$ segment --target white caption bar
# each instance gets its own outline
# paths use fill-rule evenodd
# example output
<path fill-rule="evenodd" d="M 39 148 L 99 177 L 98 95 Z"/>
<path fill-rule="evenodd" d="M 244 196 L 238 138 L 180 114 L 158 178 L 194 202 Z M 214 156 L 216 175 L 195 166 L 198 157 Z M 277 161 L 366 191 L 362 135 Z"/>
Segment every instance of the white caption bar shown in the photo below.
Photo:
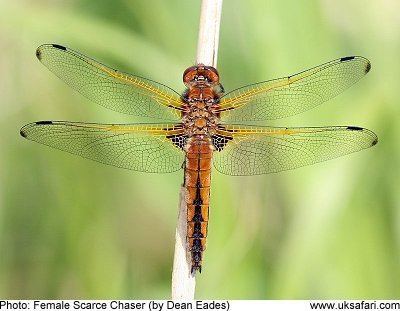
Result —
<path fill-rule="evenodd" d="M 185 301 L 159 300 L 0 300 L 0 310 L 28 310 L 41 311 L 64 310 L 135 310 L 158 311 L 181 310 L 235 310 L 256 311 L 260 310 L 282 311 L 293 310 L 297 311 L 308 310 L 400 310 L 400 300 L 294 300 L 271 300 L 267 301 L 259 300 L 242 301 L 234 300 L 207 300 Z"/>

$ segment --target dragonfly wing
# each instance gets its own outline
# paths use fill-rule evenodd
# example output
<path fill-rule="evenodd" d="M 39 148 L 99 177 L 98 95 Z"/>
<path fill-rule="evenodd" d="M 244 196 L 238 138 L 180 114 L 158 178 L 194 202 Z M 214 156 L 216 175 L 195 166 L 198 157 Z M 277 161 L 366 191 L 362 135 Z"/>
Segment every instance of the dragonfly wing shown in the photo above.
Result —
<path fill-rule="evenodd" d="M 173 90 L 159 83 L 143 78 L 127 74 L 108 67 L 94 60 L 68 48 L 55 44 L 46 44 L 39 47 L 36 52 L 37 58 L 53 73 L 70 86 L 91 100 L 105 107 L 118 112 L 144 117 L 175 121 L 179 119 L 181 102 L 179 94 Z"/>
<path fill-rule="evenodd" d="M 228 93 L 222 97 L 220 104 L 221 117 L 223 121 L 227 123 L 244 122 L 255 122 L 282 118 L 294 115 L 310 109 L 334 97 L 355 83 L 365 75 L 371 68 L 370 62 L 365 58 L 357 56 L 352 56 L 335 60 L 291 76 L 279 79 L 267 81 L 245 86 Z"/>
<path fill-rule="evenodd" d="M 165 173 L 177 171 L 181 168 L 184 161 L 184 153 L 181 148 L 185 143 L 182 127 L 178 124 L 144 124 L 122 125 L 102 124 L 61 121 L 40 121 L 23 126 L 20 132 L 23 137 L 36 142 L 99 162 L 118 167 L 137 171 L 157 173 Z"/>
<path fill-rule="evenodd" d="M 254 175 L 272 173 L 296 168 L 324 161 L 369 148 L 377 143 L 377 136 L 370 130 L 352 126 L 312 127 L 279 128 L 275 127 L 256 127 L 236 125 L 230 125 L 218 131 L 218 135 L 215 139 L 214 144 L 219 151 L 214 152 L 214 166 L 219 172 L 229 175 Z"/>

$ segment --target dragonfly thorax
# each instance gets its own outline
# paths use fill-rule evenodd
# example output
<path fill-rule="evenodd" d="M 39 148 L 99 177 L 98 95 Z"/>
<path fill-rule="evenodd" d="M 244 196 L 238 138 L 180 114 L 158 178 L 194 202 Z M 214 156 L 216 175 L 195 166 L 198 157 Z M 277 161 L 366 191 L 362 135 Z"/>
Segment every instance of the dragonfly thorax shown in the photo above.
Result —
<path fill-rule="evenodd" d="M 196 103 L 195 103 L 189 107 L 189 111 L 182 116 L 182 122 L 186 132 L 188 136 L 199 135 L 204 135 L 208 136 L 213 135 L 215 131 L 218 123 L 218 118 L 212 111 L 209 106 L 207 106 L 200 108 L 197 107 Z"/>
<path fill-rule="evenodd" d="M 184 103 L 182 108 L 183 108 L 182 122 L 187 132 L 188 136 L 199 135 L 205 135 L 209 136 L 215 133 L 215 130 L 219 120 L 218 114 L 216 112 L 216 107 L 219 101 L 219 96 L 213 87 L 205 87 L 202 82 L 200 85 L 194 85 L 189 87 L 183 96 Z"/>

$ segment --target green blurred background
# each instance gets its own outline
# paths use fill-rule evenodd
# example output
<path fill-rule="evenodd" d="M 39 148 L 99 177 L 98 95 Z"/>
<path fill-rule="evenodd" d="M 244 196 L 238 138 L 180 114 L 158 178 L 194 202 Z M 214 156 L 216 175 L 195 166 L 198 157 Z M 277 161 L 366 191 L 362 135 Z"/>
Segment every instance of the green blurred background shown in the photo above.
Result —
<path fill-rule="evenodd" d="M 283 126 L 354 125 L 370 128 L 379 135 L 377 147 L 350 156 L 284 173 L 253 177 L 230 177 L 214 172 L 213 179 L 208 242 L 203 273 L 197 277 L 196 298 L 276 299 L 361 298 L 400 298 L 400 193 L 399 189 L 400 81 L 400 2 L 396 0 L 366 1 L 360 0 L 290 1 L 270 0 L 225 0 L 222 19 L 218 68 L 226 91 L 248 83 L 284 76 L 345 55 L 363 55 L 371 60 L 372 69 L 368 76 L 351 89 L 326 104 L 307 113 L 270 124 Z M 56 43 L 68 46 L 116 68 L 156 80 L 182 91 L 181 75 L 184 69 L 193 64 L 195 59 L 200 2 L 195 0 L 45 1 L 0 1 L 0 298 L 169 298 L 179 186 L 182 181 L 182 172 L 163 175 L 138 173 L 102 165 L 24 140 L 19 135 L 20 126 L 36 120 L 68 120 L 94 122 L 133 122 L 132 118 L 105 109 L 90 102 L 61 82 L 36 60 L 35 48 L 43 43 Z"/>

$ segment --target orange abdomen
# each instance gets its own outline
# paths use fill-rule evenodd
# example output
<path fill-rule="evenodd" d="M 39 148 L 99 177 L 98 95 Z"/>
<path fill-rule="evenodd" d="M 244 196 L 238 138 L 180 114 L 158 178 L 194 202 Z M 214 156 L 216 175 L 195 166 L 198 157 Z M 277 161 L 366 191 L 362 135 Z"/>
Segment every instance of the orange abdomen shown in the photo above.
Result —
<path fill-rule="evenodd" d="M 204 139 L 199 139 L 193 138 L 189 144 L 186 152 L 185 169 L 185 181 L 184 185 L 186 189 L 186 195 L 185 199 L 187 206 L 187 237 L 188 249 L 191 254 L 192 268 L 192 273 L 198 270 L 201 272 L 201 265 L 205 248 L 207 233 L 211 176 L 212 148 L 211 141 Z"/>

